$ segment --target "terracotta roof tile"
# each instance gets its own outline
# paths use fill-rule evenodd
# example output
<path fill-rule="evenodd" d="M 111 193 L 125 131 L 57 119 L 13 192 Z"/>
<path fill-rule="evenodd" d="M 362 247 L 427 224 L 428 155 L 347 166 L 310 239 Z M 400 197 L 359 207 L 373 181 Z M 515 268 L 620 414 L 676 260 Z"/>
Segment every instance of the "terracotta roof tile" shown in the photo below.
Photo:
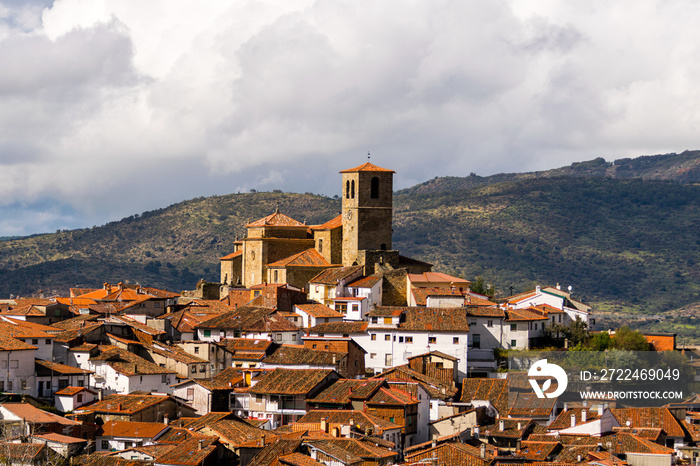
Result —
<path fill-rule="evenodd" d="M 216 444 L 218 437 L 214 436 L 193 436 L 172 448 L 162 455 L 155 459 L 155 463 L 165 465 L 190 465 L 194 466 L 202 464 L 205 460 L 216 451 Z"/>
<path fill-rule="evenodd" d="M 342 170 L 338 173 L 351 173 L 364 171 L 373 172 L 386 172 L 395 173 L 395 171 L 379 167 L 369 162 L 367 162 L 359 166 L 353 168 Z"/>
<path fill-rule="evenodd" d="M 348 287 L 359 288 L 370 288 L 377 284 L 378 282 L 382 281 L 382 277 L 377 275 L 370 275 L 365 277 L 361 277 L 347 285 Z"/>
<path fill-rule="evenodd" d="M 359 271 L 364 267 L 361 266 L 351 266 L 347 267 L 336 267 L 324 270 L 311 279 L 308 283 L 331 285 L 337 285 L 342 280 L 346 279 Z"/>
<path fill-rule="evenodd" d="M 369 324 L 365 321 L 349 321 L 347 322 L 336 322 L 322 323 L 310 328 L 309 333 L 328 334 L 352 334 L 365 333 Z"/>
<path fill-rule="evenodd" d="M 342 227 L 342 214 L 341 214 L 325 223 L 320 225 L 312 226 L 312 230 L 329 230 L 337 228 Z"/>
<path fill-rule="evenodd" d="M 295 307 L 309 315 L 317 318 L 322 317 L 338 317 L 342 318 L 343 314 L 340 313 L 323 304 L 314 303 L 316 304 L 301 304 L 295 305 Z"/>
<path fill-rule="evenodd" d="M 473 400 L 488 400 L 498 411 L 502 417 L 506 416 L 508 408 L 508 383 L 506 379 L 490 379 L 470 378 L 464 380 L 462 389 L 461 402 L 470 402 Z"/>
<path fill-rule="evenodd" d="M 328 369 L 283 369 L 279 368 L 264 374 L 260 381 L 249 389 L 250 393 L 269 394 L 307 395 L 310 391 L 329 377 L 335 371 Z"/>
<path fill-rule="evenodd" d="M 39 359 L 35 359 L 35 370 L 39 376 L 45 376 L 53 373 L 59 375 L 83 375 L 92 374 L 94 371 L 84 370 L 76 367 L 54 362 L 47 361 Z"/>
<path fill-rule="evenodd" d="M 336 366 L 342 360 L 347 358 L 347 353 L 316 350 L 298 346 L 282 345 L 276 349 L 273 353 L 264 358 L 263 363 L 273 365 L 300 365 L 302 364 L 312 366 Z"/>
<path fill-rule="evenodd" d="M 96 433 L 97 436 L 122 437 L 131 437 L 154 438 L 164 430 L 170 428 L 162 423 L 124 421 L 116 420 L 107 422 L 100 427 Z"/>
<path fill-rule="evenodd" d="M 297 221 L 288 216 L 278 212 L 277 212 L 253 222 L 246 225 L 247 228 L 254 227 L 264 227 L 268 226 L 281 227 L 300 227 L 307 228 L 307 225 Z"/>
<path fill-rule="evenodd" d="M 122 395 L 114 394 L 106 397 L 102 400 L 85 407 L 83 407 L 97 413 L 127 414 L 132 415 L 139 412 L 166 401 L 173 398 L 167 395 Z"/>
<path fill-rule="evenodd" d="M 267 267 L 287 267 L 291 266 L 306 267 L 330 267 L 331 265 L 316 249 L 311 248 L 281 260 L 268 264 Z"/>
<path fill-rule="evenodd" d="M 340 379 L 325 389 L 307 402 L 314 403 L 326 403 L 344 405 L 350 404 L 352 400 L 366 400 L 382 386 L 386 384 L 385 379 L 364 379 L 360 380 L 352 379 Z"/>

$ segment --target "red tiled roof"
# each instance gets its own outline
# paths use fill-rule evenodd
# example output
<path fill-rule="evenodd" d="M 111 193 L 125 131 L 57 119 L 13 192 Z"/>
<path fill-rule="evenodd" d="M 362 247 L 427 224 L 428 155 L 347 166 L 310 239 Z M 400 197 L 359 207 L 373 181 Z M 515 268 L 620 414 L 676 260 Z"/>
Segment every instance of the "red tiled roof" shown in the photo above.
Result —
<path fill-rule="evenodd" d="M 166 401 L 173 398 L 167 395 L 122 395 L 114 394 L 106 397 L 102 400 L 85 407 L 85 408 L 98 413 L 134 414 L 150 407 Z"/>
<path fill-rule="evenodd" d="M 438 272 L 424 272 L 426 273 L 414 274 L 408 274 L 409 282 L 418 283 L 453 283 L 457 286 L 468 287 L 470 281 L 461 278 Z"/>
<path fill-rule="evenodd" d="M 55 391 L 55 395 L 64 396 L 72 396 L 84 391 L 85 391 L 89 392 L 93 394 L 97 394 L 97 393 L 85 387 L 76 387 L 68 386 L 63 389 L 56 392 Z"/>
<path fill-rule="evenodd" d="M 342 227 L 342 214 L 323 224 L 314 226 L 311 228 L 314 230 L 329 230 L 337 228 Z"/>
<path fill-rule="evenodd" d="M 246 227 L 263 227 L 267 226 L 288 227 L 300 227 L 307 228 L 307 226 L 302 223 L 276 211 L 275 213 L 263 218 L 248 224 Z"/>
<path fill-rule="evenodd" d="M 437 308 L 415 307 L 406 307 L 406 321 L 399 324 L 400 329 L 411 331 L 450 332 L 469 332 L 466 314 L 462 308 Z"/>
<path fill-rule="evenodd" d="M 359 288 L 370 288 L 374 286 L 374 285 L 382 280 L 382 277 L 377 275 L 370 275 L 365 277 L 361 277 L 347 285 L 348 287 Z"/>
<path fill-rule="evenodd" d="M 316 249 L 311 248 L 281 260 L 268 264 L 267 267 L 285 267 L 289 266 L 312 267 L 330 267 L 331 265 Z"/>
<path fill-rule="evenodd" d="M 369 162 L 367 162 L 359 166 L 353 168 L 342 170 L 338 173 L 351 173 L 364 171 L 373 172 L 386 172 L 395 173 L 395 171 L 379 167 Z"/>
<path fill-rule="evenodd" d="M 47 375 L 51 373 L 54 373 L 58 375 L 83 375 L 92 374 L 93 372 L 88 370 L 84 370 L 76 367 L 54 362 L 39 359 L 35 359 L 35 369 L 38 375 Z"/>
<path fill-rule="evenodd" d="M 83 443 L 83 442 L 87 443 L 88 440 L 81 438 L 79 438 L 63 435 L 56 433 L 49 433 L 45 434 L 36 434 L 32 436 L 34 437 L 53 442 L 67 444 Z"/>
<path fill-rule="evenodd" d="M 362 269 L 362 266 L 350 266 L 348 267 L 336 267 L 324 270 L 310 280 L 309 283 L 317 284 L 336 285 L 342 280 L 347 278 Z"/>
<path fill-rule="evenodd" d="M 27 403 L 2 403 L 2 407 L 6 409 L 27 422 L 34 423 L 45 424 L 56 423 L 67 426 L 73 426 L 80 425 L 80 423 L 39 409 Z"/>
<path fill-rule="evenodd" d="M 320 317 L 338 317 L 342 318 L 343 314 L 340 313 L 323 304 L 313 303 L 315 304 L 299 304 L 294 306 L 304 313 L 317 318 Z"/>
<path fill-rule="evenodd" d="M 328 369 L 281 369 L 279 368 L 264 374 L 260 381 L 249 389 L 250 393 L 271 394 L 305 395 L 335 371 Z"/>
<path fill-rule="evenodd" d="M 170 428 L 162 423 L 146 422 L 137 422 L 116 420 L 114 421 L 109 421 L 100 427 L 96 433 L 97 436 L 143 438 L 154 438 L 165 429 Z"/>
<path fill-rule="evenodd" d="M 506 322 L 511 321 L 528 321 L 545 320 L 549 319 L 538 312 L 535 312 L 529 309 L 507 309 L 506 312 L 507 317 L 505 320 Z"/>
<path fill-rule="evenodd" d="M 220 258 L 220 260 L 230 260 L 237 257 L 241 256 L 243 254 L 243 250 L 239 250 L 239 251 L 234 252 Z"/>

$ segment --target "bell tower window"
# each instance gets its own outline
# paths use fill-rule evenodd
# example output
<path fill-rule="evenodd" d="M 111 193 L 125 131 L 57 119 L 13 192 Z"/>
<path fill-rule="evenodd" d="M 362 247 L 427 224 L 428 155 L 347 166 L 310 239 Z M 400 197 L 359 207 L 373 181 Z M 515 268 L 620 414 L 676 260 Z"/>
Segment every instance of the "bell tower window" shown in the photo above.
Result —
<path fill-rule="evenodd" d="M 350 180 L 347 180 L 346 183 L 346 199 L 350 199 Z"/>
<path fill-rule="evenodd" d="M 353 199 L 355 198 L 355 181 L 353 180 L 351 180 L 350 198 Z"/>
<path fill-rule="evenodd" d="M 371 180 L 370 193 L 370 198 L 375 199 L 379 198 L 379 178 L 374 176 Z"/>

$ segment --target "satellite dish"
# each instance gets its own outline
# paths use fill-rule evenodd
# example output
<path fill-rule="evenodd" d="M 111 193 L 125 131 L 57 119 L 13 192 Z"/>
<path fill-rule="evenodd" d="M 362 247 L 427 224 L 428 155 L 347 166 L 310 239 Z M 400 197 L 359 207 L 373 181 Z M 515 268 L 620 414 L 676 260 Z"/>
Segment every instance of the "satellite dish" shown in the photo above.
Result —
<path fill-rule="evenodd" d="M 572 287 L 570 284 L 568 287 L 568 291 L 571 292 L 572 291 Z"/>

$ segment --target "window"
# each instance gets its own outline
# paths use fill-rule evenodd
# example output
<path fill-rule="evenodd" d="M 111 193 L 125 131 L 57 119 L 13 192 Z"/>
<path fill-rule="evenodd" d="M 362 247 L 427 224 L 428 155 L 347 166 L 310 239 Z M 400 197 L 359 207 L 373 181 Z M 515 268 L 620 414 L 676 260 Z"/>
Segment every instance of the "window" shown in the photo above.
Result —
<path fill-rule="evenodd" d="M 335 306 L 335 310 L 338 312 L 345 314 L 347 313 L 347 303 L 336 303 Z"/>
<path fill-rule="evenodd" d="M 392 354 L 385 354 L 385 365 L 387 366 L 391 366 L 392 364 Z"/>
<path fill-rule="evenodd" d="M 205 373 L 206 371 L 206 364 L 202 364 L 200 367 L 200 372 Z"/>
<path fill-rule="evenodd" d="M 166 374 L 162 374 L 161 381 L 161 383 L 168 383 L 168 378 Z"/>
<path fill-rule="evenodd" d="M 21 388 L 22 390 L 26 390 L 27 388 L 27 381 L 24 379 L 22 379 L 21 382 Z"/>
<path fill-rule="evenodd" d="M 312 349 L 316 349 L 317 348 L 317 344 L 315 343 L 313 344 L 312 345 Z"/>
<path fill-rule="evenodd" d="M 187 400 L 193 401 L 194 399 L 194 388 L 187 388 Z"/>
<path fill-rule="evenodd" d="M 404 341 L 404 337 L 400 336 L 399 337 L 399 343 L 403 343 Z"/>
<path fill-rule="evenodd" d="M 370 335 L 372 341 L 376 341 L 376 334 L 370 334 Z"/>
<path fill-rule="evenodd" d="M 351 192 L 350 190 L 351 199 L 354 199 L 355 197 L 355 181 L 353 180 L 351 180 Z"/>
<path fill-rule="evenodd" d="M 82 394 L 78 394 L 77 397 L 77 403 L 82 403 L 83 399 L 83 395 Z"/>
<path fill-rule="evenodd" d="M 472 337 L 473 348 L 480 348 L 480 335 L 478 334 L 474 334 Z"/>
<path fill-rule="evenodd" d="M 14 381 L 10 380 L 8 382 L 8 391 L 12 392 L 13 390 L 13 382 Z"/>
<path fill-rule="evenodd" d="M 194 352 L 195 354 L 199 354 L 199 347 L 194 347 Z"/>
<path fill-rule="evenodd" d="M 193 374 L 197 373 L 197 369 L 196 365 L 192 365 L 191 367 L 191 371 Z"/>
<path fill-rule="evenodd" d="M 10 368 L 13 369 L 17 369 L 19 367 L 18 360 L 10 360 Z"/>
<path fill-rule="evenodd" d="M 517 324 L 511 324 L 510 326 L 510 330 L 513 331 L 517 331 Z"/>
<path fill-rule="evenodd" d="M 83 381 L 85 380 L 78 380 L 77 382 L 77 386 L 80 387 L 84 387 L 85 382 Z"/>
<path fill-rule="evenodd" d="M 487 320 L 487 327 L 493 327 L 493 320 Z"/>
<path fill-rule="evenodd" d="M 370 353 L 370 359 L 376 359 L 376 353 Z"/>
<path fill-rule="evenodd" d="M 50 339 L 45 339 L 45 344 L 48 345 L 52 344 L 52 340 Z"/>
<path fill-rule="evenodd" d="M 38 345 L 38 339 L 32 339 L 32 344 L 34 345 Z"/>
<path fill-rule="evenodd" d="M 375 199 L 379 198 L 379 178 L 374 176 L 371 180 L 370 193 L 370 198 Z"/>
<path fill-rule="evenodd" d="M 453 344 L 459 344 L 459 337 L 453 337 Z"/>
<path fill-rule="evenodd" d="M 131 448 L 133 446 L 132 442 L 128 441 L 126 441 L 125 444 L 125 448 Z"/>
<path fill-rule="evenodd" d="M 405 342 L 408 343 L 413 343 L 413 338 L 412 336 L 408 336 L 406 337 L 405 338 Z"/>
<path fill-rule="evenodd" d="M 389 325 L 393 324 L 392 323 L 392 318 L 390 317 L 385 317 L 384 320 L 384 324 Z"/>
<path fill-rule="evenodd" d="M 277 333 L 276 336 L 276 340 L 278 341 L 282 341 L 283 337 L 282 339 L 282 335 L 281 333 Z"/>
<path fill-rule="evenodd" d="M 391 341 L 391 335 L 389 334 L 385 334 L 385 341 Z"/>
<path fill-rule="evenodd" d="M 203 330 L 203 335 L 206 339 L 207 338 L 211 337 L 211 330 Z"/>
<path fill-rule="evenodd" d="M 372 317 L 371 320 L 373 324 L 377 324 L 378 322 L 378 318 L 376 317 Z"/>
<path fill-rule="evenodd" d="M 323 239 L 319 239 L 318 246 L 318 251 L 319 253 L 323 253 Z"/>
<path fill-rule="evenodd" d="M 436 342 L 436 337 L 428 337 L 428 344 L 435 344 Z"/>
<path fill-rule="evenodd" d="M 538 329 L 538 325 L 536 322 L 534 325 L 534 330 L 537 330 Z"/>
<path fill-rule="evenodd" d="M 56 317 L 60 317 L 61 315 L 61 311 L 58 309 L 56 309 L 54 313 L 55 318 Z"/>
<path fill-rule="evenodd" d="M 273 281 L 274 283 L 278 283 L 279 279 L 278 275 L 278 271 L 276 269 L 274 272 L 274 277 Z"/>
<path fill-rule="evenodd" d="M 346 182 L 346 199 L 350 199 L 350 182 L 348 179 Z"/>
<path fill-rule="evenodd" d="M 511 340 L 511 342 L 510 346 L 512 347 L 516 347 L 516 340 Z"/>
<path fill-rule="evenodd" d="M 4 391 L 5 390 L 4 385 L 4 380 L 2 381 L 0 381 L 0 392 Z"/>
<path fill-rule="evenodd" d="M 108 441 L 104 440 L 102 440 L 101 445 L 101 449 L 103 450 L 107 450 L 109 449 L 109 445 Z"/>
<path fill-rule="evenodd" d="M 67 387 L 69 383 L 69 380 L 67 379 L 59 379 L 58 384 L 58 388 L 59 390 L 63 389 Z"/>

